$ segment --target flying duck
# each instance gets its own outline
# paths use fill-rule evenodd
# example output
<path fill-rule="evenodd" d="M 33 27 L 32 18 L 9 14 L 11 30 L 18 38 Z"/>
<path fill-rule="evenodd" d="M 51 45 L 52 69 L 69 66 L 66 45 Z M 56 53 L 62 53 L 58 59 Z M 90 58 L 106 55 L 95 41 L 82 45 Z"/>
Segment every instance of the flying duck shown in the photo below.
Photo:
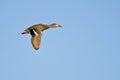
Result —
<path fill-rule="evenodd" d="M 21 34 L 30 34 L 31 36 L 31 41 L 32 45 L 35 50 L 38 50 L 40 47 L 41 40 L 42 32 L 47 29 L 52 28 L 63 27 L 61 25 L 54 23 L 49 25 L 43 24 L 36 24 L 32 26 L 31 26 L 23 31 Z"/>

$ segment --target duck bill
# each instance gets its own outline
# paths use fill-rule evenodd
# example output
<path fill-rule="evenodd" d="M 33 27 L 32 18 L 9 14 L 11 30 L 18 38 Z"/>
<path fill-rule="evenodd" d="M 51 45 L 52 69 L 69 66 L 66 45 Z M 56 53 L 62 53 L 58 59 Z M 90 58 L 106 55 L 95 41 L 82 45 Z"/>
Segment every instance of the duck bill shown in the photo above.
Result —
<path fill-rule="evenodd" d="M 62 27 L 60 24 L 59 27 Z"/>

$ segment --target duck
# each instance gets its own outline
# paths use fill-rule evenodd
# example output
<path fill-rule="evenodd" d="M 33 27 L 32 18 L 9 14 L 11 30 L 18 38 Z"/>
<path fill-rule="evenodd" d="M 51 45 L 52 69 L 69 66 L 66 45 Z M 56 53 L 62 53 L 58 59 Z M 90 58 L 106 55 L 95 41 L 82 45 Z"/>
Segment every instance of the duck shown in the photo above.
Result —
<path fill-rule="evenodd" d="M 20 33 L 23 34 L 30 34 L 31 36 L 31 42 L 34 49 L 37 50 L 41 47 L 40 46 L 42 34 L 43 31 L 48 29 L 51 28 L 55 28 L 62 27 L 62 26 L 56 23 L 53 23 L 49 25 L 45 24 L 36 24 L 29 27 L 22 32 Z"/>

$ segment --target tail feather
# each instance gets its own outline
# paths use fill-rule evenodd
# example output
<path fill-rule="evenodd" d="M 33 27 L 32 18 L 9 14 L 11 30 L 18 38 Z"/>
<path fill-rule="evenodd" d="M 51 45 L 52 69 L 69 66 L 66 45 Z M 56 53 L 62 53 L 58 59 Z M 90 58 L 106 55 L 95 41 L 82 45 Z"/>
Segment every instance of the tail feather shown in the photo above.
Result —
<path fill-rule="evenodd" d="M 29 31 L 25 30 L 20 34 L 29 34 Z"/>

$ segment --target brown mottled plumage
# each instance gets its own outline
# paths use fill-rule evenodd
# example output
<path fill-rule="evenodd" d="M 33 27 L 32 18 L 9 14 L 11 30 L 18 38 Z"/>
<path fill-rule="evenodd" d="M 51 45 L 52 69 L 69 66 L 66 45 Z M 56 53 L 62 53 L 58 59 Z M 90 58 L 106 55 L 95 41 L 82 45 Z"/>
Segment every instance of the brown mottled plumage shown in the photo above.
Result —
<path fill-rule="evenodd" d="M 40 46 L 41 41 L 42 31 L 43 31 L 50 28 L 54 28 L 61 27 L 61 25 L 54 23 L 49 25 L 41 24 L 37 24 L 30 27 L 24 30 L 21 34 L 29 34 L 30 32 L 31 38 L 31 42 L 35 50 L 38 50 Z"/>

